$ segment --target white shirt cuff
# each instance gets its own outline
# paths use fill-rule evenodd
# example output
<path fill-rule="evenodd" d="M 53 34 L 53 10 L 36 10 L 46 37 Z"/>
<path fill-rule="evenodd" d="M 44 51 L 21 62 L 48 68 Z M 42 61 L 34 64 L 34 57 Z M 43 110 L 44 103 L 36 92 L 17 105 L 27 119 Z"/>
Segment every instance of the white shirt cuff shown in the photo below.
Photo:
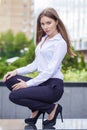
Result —
<path fill-rule="evenodd" d="M 33 81 L 31 80 L 33 79 L 30 80 L 26 82 L 28 88 L 29 87 L 35 86 Z"/>

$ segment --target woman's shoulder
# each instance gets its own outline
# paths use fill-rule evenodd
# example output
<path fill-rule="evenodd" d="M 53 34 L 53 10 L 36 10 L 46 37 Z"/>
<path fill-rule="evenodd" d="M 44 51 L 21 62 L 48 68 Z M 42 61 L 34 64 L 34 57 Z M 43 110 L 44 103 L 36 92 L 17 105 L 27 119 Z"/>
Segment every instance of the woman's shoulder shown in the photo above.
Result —
<path fill-rule="evenodd" d="M 53 41 L 54 39 L 55 45 L 58 45 L 59 47 L 59 45 L 63 46 L 67 46 L 67 43 L 66 42 L 60 33 L 59 33 L 54 37 Z"/>
<path fill-rule="evenodd" d="M 66 43 L 64 39 L 60 33 L 56 34 L 55 36 L 50 39 L 51 40 L 57 42 L 65 42 Z"/>

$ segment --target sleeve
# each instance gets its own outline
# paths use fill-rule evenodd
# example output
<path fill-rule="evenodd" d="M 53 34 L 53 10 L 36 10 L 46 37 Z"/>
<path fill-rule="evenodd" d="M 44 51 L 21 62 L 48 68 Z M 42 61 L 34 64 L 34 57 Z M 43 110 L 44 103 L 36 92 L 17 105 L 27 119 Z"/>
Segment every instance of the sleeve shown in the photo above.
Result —
<path fill-rule="evenodd" d="M 33 72 L 37 70 L 37 66 L 36 59 L 35 57 L 34 61 L 26 66 L 16 69 L 17 70 L 17 74 L 24 75 L 22 74 L 27 74 Z"/>
<path fill-rule="evenodd" d="M 43 72 L 42 72 L 36 77 L 26 82 L 27 86 L 31 87 L 32 86 L 36 86 L 42 83 L 50 78 L 51 78 L 51 77 L 57 70 L 61 64 L 61 63 L 63 59 L 66 54 L 67 50 L 67 46 L 65 42 L 60 42 L 62 43 L 57 43 L 60 45 L 57 45 L 55 52 L 54 50 L 54 54 L 52 58 L 52 59 L 44 71 L 43 69 Z"/>

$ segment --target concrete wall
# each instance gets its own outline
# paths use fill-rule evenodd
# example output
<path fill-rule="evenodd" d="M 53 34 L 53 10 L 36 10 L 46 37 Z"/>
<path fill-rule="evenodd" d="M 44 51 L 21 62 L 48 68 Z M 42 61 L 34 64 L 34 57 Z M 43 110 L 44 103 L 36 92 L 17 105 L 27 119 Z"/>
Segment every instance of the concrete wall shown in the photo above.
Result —
<path fill-rule="evenodd" d="M 63 96 L 59 102 L 63 107 L 63 117 L 66 118 L 87 118 L 87 83 L 64 83 L 64 87 L 65 91 Z M 8 99 L 9 93 L 10 91 L 6 88 L 2 82 L 0 82 L 0 118 L 2 119 L 6 118 L 4 119 L 13 118 L 26 118 L 30 116 L 30 112 L 31 112 L 28 108 L 13 104 L 13 103 L 9 101 L 9 97 Z"/>

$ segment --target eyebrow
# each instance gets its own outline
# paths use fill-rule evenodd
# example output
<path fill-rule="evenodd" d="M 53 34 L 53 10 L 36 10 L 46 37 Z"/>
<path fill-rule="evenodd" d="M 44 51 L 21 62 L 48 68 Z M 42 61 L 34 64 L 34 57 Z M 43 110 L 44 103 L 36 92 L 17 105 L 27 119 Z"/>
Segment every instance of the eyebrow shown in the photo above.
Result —
<path fill-rule="evenodd" d="M 52 22 L 50 21 L 46 21 L 46 23 Z M 42 24 L 45 22 L 40 22 Z"/>

